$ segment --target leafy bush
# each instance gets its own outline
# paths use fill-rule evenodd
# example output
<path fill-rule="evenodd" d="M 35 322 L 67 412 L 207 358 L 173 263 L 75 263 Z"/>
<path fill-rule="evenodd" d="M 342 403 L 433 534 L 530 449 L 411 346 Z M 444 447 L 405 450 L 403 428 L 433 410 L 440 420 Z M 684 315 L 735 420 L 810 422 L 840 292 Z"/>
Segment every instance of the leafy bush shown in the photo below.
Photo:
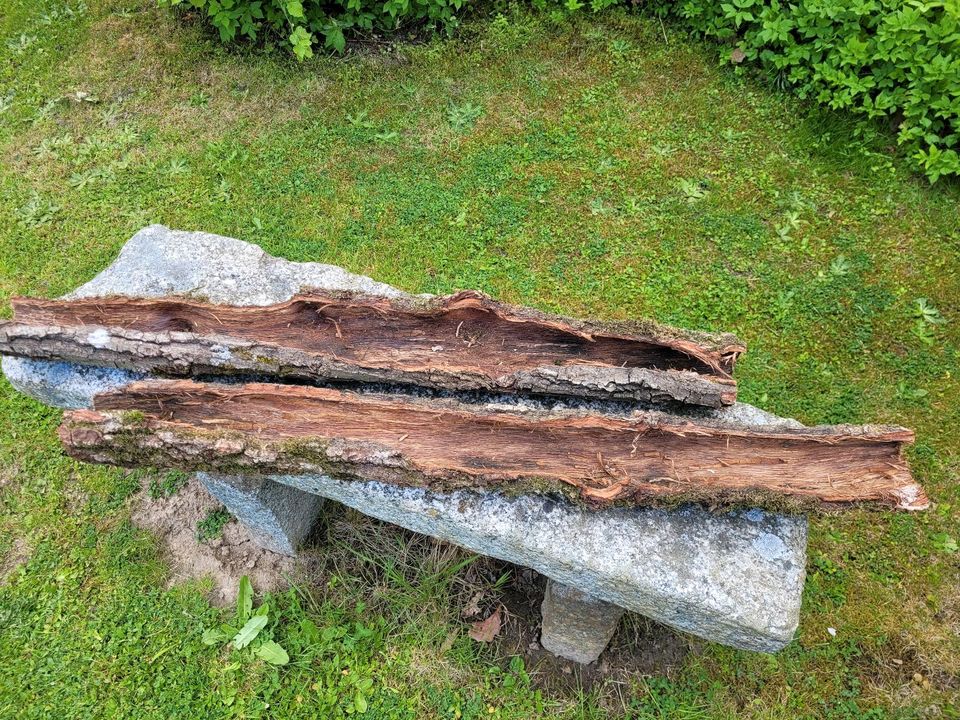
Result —
<path fill-rule="evenodd" d="M 458 24 L 456 13 L 464 6 L 464 0 L 158 0 L 162 6 L 188 6 L 204 13 L 218 31 L 222 41 L 228 42 L 244 37 L 255 40 L 264 35 L 278 35 L 287 39 L 300 60 L 313 56 L 313 49 L 322 37 L 324 47 L 340 53 L 345 49 L 347 32 L 394 32 L 408 25 L 424 25 L 448 33 Z"/>
<path fill-rule="evenodd" d="M 792 87 L 798 95 L 838 109 L 845 109 L 874 118 L 889 118 L 899 129 L 898 139 L 932 182 L 945 175 L 960 175 L 960 2 L 953 0 L 798 0 L 790 4 L 779 0 L 655 0 L 658 11 L 677 17 L 699 34 L 733 44 L 730 62 L 757 61 L 783 85 Z"/>

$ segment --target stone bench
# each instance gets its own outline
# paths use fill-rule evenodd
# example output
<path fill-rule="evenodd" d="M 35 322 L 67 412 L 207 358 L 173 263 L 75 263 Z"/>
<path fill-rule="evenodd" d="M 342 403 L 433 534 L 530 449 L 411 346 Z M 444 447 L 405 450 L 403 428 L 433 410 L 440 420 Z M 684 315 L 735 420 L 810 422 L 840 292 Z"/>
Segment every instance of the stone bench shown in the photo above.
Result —
<path fill-rule="evenodd" d="M 549 578 L 543 605 L 542 646 L 556 654 L 580 662 L 593 662 L 607 644 L 625 608 L 708 640 L 743 649 L 773 653 L 789 643 L 797 627 L 804 578 L 807 526 L 805 518 L 756 510 L 716 513 L 693 505 L 677 509 L 586 509 L 543 495 L 510 496 L 491 491 L 436 492 L 369 481 L 344 481 L 321 475 L 252 477 L 198 474 L 199 479 L 266 548 L 293 555 L 323 509 L 324 497 L 382 520 L 535 570 Z M 186 295 L 221 304 L 266 305 L 287 300 L 302 289 L 354 290 L 394 297 L 404 295 L 400 290 L 327 264 L 290 262 L 267 255 L 257 246 L 217 235 L 173 231 L 153 225 L 131 237 L 112 265 L 67 298 L 116 296 L 147 297 Z M 49 405 L 65 408 L 90 408 L 94 394 L 122 386 L 144 375 L 114 368 L 4 357 L 2 369 L 15 388 Z M 739 403 L 722 409 L 696 411 L 719 423 L 799 427 L 797 423 Z"/>

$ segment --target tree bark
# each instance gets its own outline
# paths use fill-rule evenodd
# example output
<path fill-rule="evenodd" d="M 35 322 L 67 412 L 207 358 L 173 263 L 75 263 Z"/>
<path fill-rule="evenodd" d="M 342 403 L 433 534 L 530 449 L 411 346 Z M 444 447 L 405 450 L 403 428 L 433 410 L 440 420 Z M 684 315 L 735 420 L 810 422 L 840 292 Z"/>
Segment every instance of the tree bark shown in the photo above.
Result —
<path fill-rule="evenodd" d="M 108 365 L 179 377 L 253 373 L 288 379 L 401 383 L 433 388 L 634 400 L 656 403 L 676 402 L 718 408 L 736 401 L 736 384 L 730 375 L 737 357 L 745 349 L 735 337 L 677 330 L 649 322 L 595 323 L 568 319 L 497 302 L 480 293 L 469 291 L 446 297 L 393 299 L 355 294 L 305 294 L 271 307 L 217 306 L 186 299 L 103 298 L 54 301 L 20 298 L 13 301 L 15 320 L 0 324 L 0 354 Z"/>
<path fill-rule="evenodd" d="M 602 415 L 585 410 L 553 410 L 469 404 L 457 400 L 347 392 L 326 388 L 254 383 L 231 385 L 162 380 L 137 383 L 96 397 L 94 411 L 68 411 L 59 434 L 68 453 L 86 461 L 132 466 L 147 465 L 234 473 L 289 474 L 324 473 L 338 477 L 444 489 L 485 487 L 510 492 L 561 492 L 590 504 L 629 506 L 697 501 L 715 504 L 750 504 L 785 510 L 865 503 L 912 510 L 925 508 L 929 502 L 902 459 L 902 445 L 913 441 L 913 432 L 899 427 L 830 426 L 796 429 L 723 426 L 658 412 Z"/>

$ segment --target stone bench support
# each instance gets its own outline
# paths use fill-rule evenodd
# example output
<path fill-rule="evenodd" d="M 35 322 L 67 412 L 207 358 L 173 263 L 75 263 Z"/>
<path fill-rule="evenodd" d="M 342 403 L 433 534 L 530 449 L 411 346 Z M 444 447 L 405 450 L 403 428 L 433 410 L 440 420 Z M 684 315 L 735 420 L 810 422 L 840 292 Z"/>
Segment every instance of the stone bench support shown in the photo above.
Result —
<path fill-rule="evenodd" d="M 510 497 L 490 492 L 463 491 L 440 493 L 370 481 L 342 481 L 323 475 L 270 476 L 270 480 L 306 495 L 327 497 L 378 519 L 461 546 L 478 553 L 537 570 L 550 579 L 585 593 L 588 597 L 640 613 L 699 636 L 740 648 L 773 652 L 790 641 L 798 620 L 806 547 L 806 521 L 800 517 L 783 517 L 757 510 L 716 515 L 697 506 L 668 511 L 648 508 L 594 511 L 535 494 Z M 263 486 L 239 477 L 218 477 L 218 483 L 232 483 L 238 493 L 253 487 L 254 498 L 233 504 L 243 512 L 238 519 L 254 526 L 263 535 L 283 536 L 286 531 L 276 522 L 268 531 L 264 520 L 277 515 L 259 512 L 264 497 L 283 498 L 279 489 L 265 494 Z"/>
<path fill-rule="evenodd" d="M 219 500 L 234 517 L 247 527 L 259 545 L 274 552 L 286 555 L 293 555 L 309 534 L 321 510 L 323 498 L 262 478 L 231 476 L 197 472 L 197 477 L 209 493 Z"/>
<path fill-rule="evenodd" d="M 545 649 L 560 657 L 583 664 L 594 662 L 604 650 L 612 637 L 624 612 L 623 608 L 597 599 L 574 588 L 548 579 L 541 608 L 542 619 L 541 644 Z"/>

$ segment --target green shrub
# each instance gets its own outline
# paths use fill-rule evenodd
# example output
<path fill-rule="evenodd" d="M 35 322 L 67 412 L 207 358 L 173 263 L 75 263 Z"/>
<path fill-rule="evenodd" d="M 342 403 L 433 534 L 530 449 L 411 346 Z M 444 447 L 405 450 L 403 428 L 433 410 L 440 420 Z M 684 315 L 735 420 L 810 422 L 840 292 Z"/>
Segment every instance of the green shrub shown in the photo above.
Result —
<path fill-rule="evenodd" d="M 675 16 L 698 34 L 730 43 L 730 62 L 756 61 L 783 86 L 791 86 L 797 94 L 834 108 L 848 110 L 874 118 L 889 118 L 899 129 L 898 139 L 932 183 L 942 176 L 960 173 L 960 0 L 798 0 L 790 4 L 779 0 L 657 0 L 656 7 L 663 13 Z"/>
<path fill-rule="evenodd" d="M 162 6 L 189 6 L 204 13 L 218 31 L 222 41 L 228 42 L 244 37 L 255 40 L 264 35 L 279 35 L 287 40 L 298 58 L 302 60 L 313 55 L 313 49 L 322 37 L 322 46 L 340 53 L 344 50 L 346 42 L 345 32 L 394 32 L 410 25 L 425 26 L 448 33 L 457 25 L 457 13 L 464 4 L 464 0 L 158 0 Z"/>

